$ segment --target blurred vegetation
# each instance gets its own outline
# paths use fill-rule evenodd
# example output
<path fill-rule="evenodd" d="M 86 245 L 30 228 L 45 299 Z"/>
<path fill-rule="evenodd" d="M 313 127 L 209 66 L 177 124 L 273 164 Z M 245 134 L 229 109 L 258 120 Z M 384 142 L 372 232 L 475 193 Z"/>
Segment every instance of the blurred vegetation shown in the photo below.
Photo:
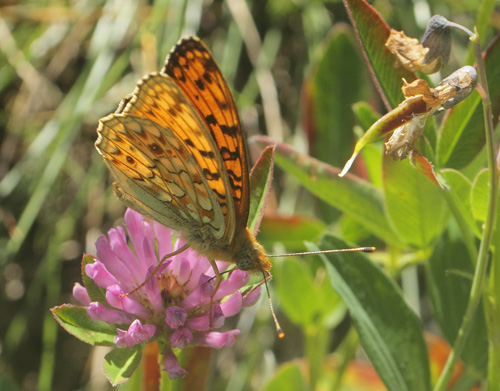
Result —
<path fill-rule="evenodd" d="M 110 387 L 102 374 L 102 351 L 75 340 L 57 325 L 49 311 L 52 306 L 73 301 L 71 291 L 74 283 L 81 280 L 81 254 L 94 254 L 94 240 L 120 221 L 125 207 L 113 196 L 108 172 L 94 146 L 98 119 L 115 110 L 119 101 L 134 89 L 136 83 L 144 74 L 161 69 L 165 57 L 180 36 L 199 35 L 212 50 L 234 94 L 247 135 L 264 134 L 340 168 L 351 153 L 355 138 L 351 129 L 360 123 L 351 107 L 360 100 L 368 101 L 375 112 L 384 113 L 386 109 L 370 80 L 342 1 L 275 0 L 185 1 L 82 0 L 70 2 L 46 1 L 2 2 L 0 6 L 0 225 L 0 308 L 0 390 L 96 390 Z M 283 341 L 276 338 L 265 302 L 262 308 L 248 309 L 235 324 L 243 331 L 235 346 L 212 354 L 211 390 L 260 390 L 279 368 L 297 389 L 302 389 L 294 360 L 307 356 L 312 366 L 315 354 L 305 351 L 304 341 L 312 337 L 299 326 L 301 321 L 278 314 L 288 335 Z M 271 253 L 276 242 L 284 242 L 288 250 L 304 249 L 303 240 L 316 240 L 325 229 L 351 232 L 346 239 L 366 245 L 382 245 L 382 241 L 348 218 L 338 219 L 339 213 L 299 187 L 296 180 L 276 169 L 273 200 L 268 207 L 269 221 L 264 223 L 259 238 Z M 378 0 L 371 2 L 388 25 L 420 39 L 430 15 L 438 14 L 470 28 L 477 23 L 482 43 L 489 44 L 500 28 L 498 5 L 491 1 L 459 0 Z M 334 316 L 329 308 L 323 321 L 336 326 L 325 339 L 325 350 L 332 353 L 342 341 L 344 357 L 353 358 L 357 341 L 343 307 L 336 306 Z M 441 73 L 443 77 L 473 59 L 466 37 L 455 34 L 451 61 Z M 307 266 L 290 261 L 290 278 L 318 279 L 316 260 L 308 260 Z M 276 261 L 275 292 L 291 281 L 285 279 L 286 261 Z M 335 301 L 340 300 L 320 279 L 314 301 L 326 293 Z M 420 315 L 424 326 L 435 329 L 425 300 Z M 419 289 L 404 289 L 410 302 L 419 302 Z M 283 389 L 277 379 L 265 389 Z M 326 85 L 331 94 L 315 89 L 318 84 Z M 297 220 L 278 220 L 275 215 L 287 218 L 298 213 Z M 282 235 L 287 226 L 293 228 L 292 236 Z M 259 150 L 251 144 L 252 156 L 257 157 Z M 279 293 L 272 296 L 279 309 Z M 332 111 L 328 118 L 321 118 L 327 109 Z"/>

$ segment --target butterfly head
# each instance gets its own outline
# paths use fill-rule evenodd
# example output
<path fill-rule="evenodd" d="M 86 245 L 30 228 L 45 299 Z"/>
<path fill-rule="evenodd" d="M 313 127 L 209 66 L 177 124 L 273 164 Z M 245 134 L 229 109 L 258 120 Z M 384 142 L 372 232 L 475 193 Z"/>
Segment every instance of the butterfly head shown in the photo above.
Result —
<path fill-rule="evenodd" d="M 242 230 L 241 237 L 234 241 L 235 245 L 237 242 L 239 245 L 237 250 L 233 252 L 234 256 L 233 260 L 239 269 L 245 271 L 268 271 L 272 266 L 265 254 L 264 249 L 257 241 L 248 229 Z"/>
<path fill-rule="evenodd" d="M 237 260 L 236 261 L 236 265 L 240 270 L 247 271 L 258 271 L 262 270 L 266 271 L 271 268 L 271 264 L 268 260 L 266 255 L 264 253 L 262 247 L 258 245 L 261 248 L 256 248 L 252 251 Z"/>

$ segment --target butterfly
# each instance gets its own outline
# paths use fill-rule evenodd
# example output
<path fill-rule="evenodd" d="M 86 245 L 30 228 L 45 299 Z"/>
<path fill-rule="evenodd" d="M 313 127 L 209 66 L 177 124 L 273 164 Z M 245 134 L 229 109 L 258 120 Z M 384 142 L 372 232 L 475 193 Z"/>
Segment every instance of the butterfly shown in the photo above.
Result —
<path fill-rule="evenodd" d="M 95 145 L 115 179 L 114 186 L 115 194 L 129 207 L 181 233 L 188 246 L 209 259 L 217 276 L 221 279 L 214 260 L 233 262 L 240 270 L 268 272 L 271 265 L 261 246 L 247 227 L 250 200 L 247 146 L 236 106 L 228 85 L 209 50 L 198 37 L 189 37 L 180 40 L 171 51 L 161 72 L 148 74 L 139 81 L 133 93 L 122 100 L 114 113 L 100 119 L 97 131 L 98 137 Z"/>

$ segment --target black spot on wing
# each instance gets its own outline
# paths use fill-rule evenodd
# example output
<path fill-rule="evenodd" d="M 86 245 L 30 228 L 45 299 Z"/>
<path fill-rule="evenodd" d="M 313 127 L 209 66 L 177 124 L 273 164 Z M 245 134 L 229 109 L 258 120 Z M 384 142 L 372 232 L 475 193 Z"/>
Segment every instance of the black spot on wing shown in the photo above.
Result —
<path fill-rule="evenodd" d="M 200 90 L 204 90 L 205 88 L 205 86 L 202 80 L 198 79 L 196 80 L 195 81 L 195 82 L 197 86 Z"/>
<path fill-rule="evenodd" d="M 235 137 L 238 131 L 238 127 L 237 126 L 233 126 L 221 125 L 220 128 L 223 134 L 230 135 L 228 136 Z"/>
<path fill-rule="evenodd" d="M 212 79 L 210 75 L 210 74 L 205 72 L 203 75 L 203 77 L 208 83 L 212 83 Z"/>
<path fill-rule="evenodd" d="M 240 158 L 239 148 L 236 148 L 235 151 L 232 151 L 227 148 L 227 147 L 223 147 L 220 149 L 220 153 L 223 160 L 226 161 L 233 160 L 231 161 L 239 160 Z"/>
<path fill-rule="evenodd" d="M 242 177 L 235 174 L 231 169 L 227 169 L 227 173 L 230 180 L 233 180 L 241 183 L 242 179 Z M 241 186 L 238 185 L 237 187 L 241 189 Z M 234 185 L 233 188 L 235 188 Z"/>
<path fill-rule="evenodd" d="M 224 194 L 219 193 L 217 190 L 213 189 L 212 190 L 216 196 L 220 199 L 226 199 L 226 195 Z M 223 202 L 218 201 L 222 208 L 223 207 L 227 206 L 227 204 Z"/>
<path fill-rule="evenodd" d="M 220 178 L 220 177 L 219 173 L 212 173 L 209 169 L 205 168 L 204 170 L 203 168 L 203 173 L 207 180 L 219 180 Z"/>
<path fill-rule="evenodd" d="M 201 156 L 210 158 L 211 159 L 215 159 L 215 155 L 213 151 L 210 151 L 198 150 Z"/>
<path fill-rule="evenodd" d="M 217 121 L 214 116 L 213 114 L 210 114 L 206 116 L 205 119 L 208 125 L 217 125 Z"/>

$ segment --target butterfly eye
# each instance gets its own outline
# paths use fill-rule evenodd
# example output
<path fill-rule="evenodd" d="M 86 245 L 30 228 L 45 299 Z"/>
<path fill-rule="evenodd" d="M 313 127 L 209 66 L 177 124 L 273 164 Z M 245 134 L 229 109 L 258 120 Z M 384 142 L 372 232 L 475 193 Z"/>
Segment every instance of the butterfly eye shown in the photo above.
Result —
<path fill-rule="evenodd" d="M 254 269 L 254 266 L 252 261 L 250 257 L 247 256 L 237 261 L 236 264 L 239 269 L 245 271 Z"/>

